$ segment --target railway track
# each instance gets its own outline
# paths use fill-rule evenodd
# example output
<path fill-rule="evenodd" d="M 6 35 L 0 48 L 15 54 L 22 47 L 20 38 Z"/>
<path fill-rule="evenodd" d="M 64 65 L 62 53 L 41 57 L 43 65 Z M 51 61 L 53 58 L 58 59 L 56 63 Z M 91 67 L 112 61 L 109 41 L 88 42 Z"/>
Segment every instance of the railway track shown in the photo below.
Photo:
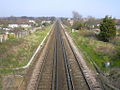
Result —
<path fill-rule="evenodd" d="M 87 81 L 85 77 L 83 72 L 82 71 L 81 67 L 77 61 L 77 59 L 69 43 L 59 22 L 57 21 L 53 29 L 53 34 L 51 36 L 50 42 L 49 42 L 47 50 L 44 52 L 46 53 L 43 59 L 42 65 L 39 71 L 38 77 L 36 82 L 35 87 L 34 89 L 27 89 L 30 90 L 92 90 Z"/>
<path fill-rule="evenodd" d="M 71 44 L 70 44 L 68 39 L 64 32 L 64 30 L 61 26 L 60 29 L 61 27 L 61 31 L 64 41 L 65 45 L 64 45 L 66 53 L 67 59 L 68 64 L 71 72 L 72 80 L 74 88 L 74 90 L 83 90 L 81 89 L 86 90 L 93 90 L 91 86 L 89 84 L 84 74 L 84 73 L 81 68 L 81 65 L 80 65 L 76 56 L 73 49 L 72 48 Z"/>
<path fill-rule="evenodd" d="M 68 69 L 69 77 L 68 75 L 69 79 L 69 82 L 68 80 L 69 86 L 69 90 L 83 90 L 81 89 L 86 90 L 92 90 L 87 81 L 82 70 L 80 65 L 79 64 L 76 56 L 67 38 L 62 27 L 61 26 L 60 24 L 59 26 L 61 33 L 60 32 L 61 38 L 63 40 L 61 40 L 63 44 L 62 45 L 63 49 L 63 53 L 64 53 L 66 60 L 65 58 L 66 61 L 65 62 L 67 66 L 66 70 L 67 69 Z"/>
<path fill-rule="evenodd" d="M 51 45 L 47 48 L 47 52 L 46 53 L 43 61 L 44 61 L 42 64 L 41 71 L 40 69 L 40 74 L 38 79 L 36 89 L 34 90 L 51 90 L 52 80 L 52 74 L 54 62 L 53 57 L 54 59 L 54 53 L 55 47 L 54 49 L 55 45 L 55 37 L 53 33 L 53 36 L 51 40 L 53 40 L 50 42 L 54 44 L 49 44 Z"/>

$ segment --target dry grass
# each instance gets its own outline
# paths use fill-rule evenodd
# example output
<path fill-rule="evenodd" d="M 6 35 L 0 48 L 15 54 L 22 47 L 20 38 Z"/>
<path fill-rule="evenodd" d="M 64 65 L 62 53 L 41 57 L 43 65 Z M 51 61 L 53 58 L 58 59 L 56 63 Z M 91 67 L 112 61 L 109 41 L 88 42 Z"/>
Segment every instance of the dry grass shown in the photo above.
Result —
<path fill-rule="evenodd" d="M 111 56 L 112 55 L 113 57 L 116 53 L 115 54 L 116 51 L 115 46 L 113 44 L 104 42 L 98 40 L 95 33 L 93 32 L 95 31 L 86 30 L 82 30 L 80 31 L 79 32 L 79 33 L 81 36 L 86 38 L 89 39 L 88 45 L 89 43 L 90 46 L 94 46 L 94 50 L 97 52 L 103 53 L 107 55 L 107 54 Z"/>
<path fill-rule="evenodd" d="M 74 40 L 80 49 L 87 53 L 88 57 L 89 55 L 93 61 L 97 63 L 100 68 L 105 69 L 107 68 L 104 66 L 105 63 L 109 61 L 110 62 L 112 63 L 112 66 L 119 66 L 119 64 L 115 64 L 119 62 L 115 60 L 117 59 L 115 58 L 117 53 L 116 48 L 116 46 L 114 44 L 100 41 L 97 39 L 96 40 L 96 36 L 93 31 L 83 30 L 78 31 L 80 32 L 72 32 L 71 34 Z"/>
<path fill-rule="evenodd" d="M 24 77 L 19 75 L 14 75 L 16 76 L 10 75 L 6 76 L 5 76 L 2 82 L 3 90 L 13 89 L 18 90 L 24 90 L 25 88 L 25 82 L 23 81 L 24 79 Z M 19 87 L 19 88 L 18 89 L 18 87 Z"/>
<path fill-rule="evenodd" d="M 77 32 L 70 32 L 70 28 L 69 30 L 68 28 L 69 32 L 73 38 L 74 41 L 80 50 L 82 51 L 87 62 L 89 63 L 90 60 L 96 63 L 101 70 L 103 70 L 103 73 L 106 74 L 107 73 L 104 73 L 105 72 L 109 73 L 107 77 L 111 82 L 113 85 L 119 88 L 120 88 L 120 84 L 119 86 L 120 80 L 120 35 L 118 35 L 115 39 L 110 42 L 106 43 L 108 42 L 103 42 L 96 39 L 96 36 L 93 31 L 84 30 Z M 109 61 L 112 64 L 108 67 L 105 66 L 105 63 Z M 119 53 L 119 58 L 118 55 L 118 51 Z M 116 48 L 117 47 L 119 48 Z"/>
<path fill-rule="evenodd" d="M 19 74 L 23 74 L 23 73 L 25 70 L 12 71 L 14 70 L 8 68 L 12 68 L 19 67 L 26 65 L 33 54 L 40 43 L 44 38 L 49 31 L 51 26 L 47 27 L 41 31 L 42 30 L 39 30 L 36 32 L 23 38 L 9 40 L 3 43 L 0 43 L 0 90 L 3 90 L 3 88 L 11 87 L 12 85 L 12 88 L 10 88 L 15 90 L 17 86 L 18 87 L 21 82 L 23 78 L 19 77 L 14 78 L 13 76 L 14 76 L 15 73 L 18 74 L 17 72 L 19 72 Z M 24 90 L 21 88 L 19 89 L 17 89 L 18 90 Z M 8 77 L 10 74 L 12 77 Z M 4 82 L 4 86 L 3 84 Z M 6 85 L 7 83 L 7 87 Z"/>
<path fill-rule="evenodd" d="M 0 44 L 0 68 L 13 68 L 22 66 L 26 64 L 27 64 L 27 63 L 33 54 L 40 43 L 46 35 L 47 33 L 50 29 L 50 27 L 48 27 L 44 30 L 42 31 L 40 30 L 39 32 L 39 30 L 36 32 L 32 34 L 22 38 L 9 40 L 5 42 Z"/>

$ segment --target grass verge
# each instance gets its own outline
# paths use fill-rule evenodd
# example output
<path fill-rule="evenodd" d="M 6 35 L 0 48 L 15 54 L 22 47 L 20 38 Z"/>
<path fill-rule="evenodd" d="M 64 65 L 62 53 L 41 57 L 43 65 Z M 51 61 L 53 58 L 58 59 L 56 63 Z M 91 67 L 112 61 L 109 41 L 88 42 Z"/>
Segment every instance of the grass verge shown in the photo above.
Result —
<path fill-rule="evenodd" d="M 100 41 L 95 38 L 95 36 L 94 32 L 93 32 L 86 30 L 81 30 L 73 32 L 70 31 L 72 30 L 68 27 L 66 27 L 66 28 L 70 34 L 78 48 L 82 51 L 86 60 L 89 61 L 91 60 L 96 63 L 99 68 L 104 71 L 106 71 L 112 68 L 113 67 L 120 67 L 120 59 L 118 58 L 116 58 L 116 48 L 114 47 L 117 47 L 113 44 Z M 106 66 L 107 62 L 110 62 L 111 65 L 110 66 Z"/>
<path fill-rule="evenodd" d="M 42 30 L 39 30 L 36 32 L 23 38 L 15 39 L 8 40 L 7 42 L 1 43 L 0 44 L 0 68 L 13 68 L 22 66 L 27 64 L 29 60 L 33 54 L 40 43 L 44 38 L 49 31 L 50 30 L 50 26 Z"/>
<path fill-rule="evenodd" d="M 73 32 L 71 32 L 71 28 L 69 27 L 65 27 L 66 29 L 69 33 L 73 39 L 76 45 L 80 50 L 83 54 L 83 58 L 85 59 L 87 64 L 90 68 L 96 72 L 95 68 L 91 62 L 91 61 L 96 64 L 97 68 L 97 70 L 101 73 L 103 73 L 106 77 L 103 78 L 99 77 L 97 78 L 100 78 L 103 83 L 106 83 L 111 86 L 111 85 L 115 87 L 120 89 L 120 84 L 119 86 L 120 80 L 120 41 L 119 43 L 120 39 L 120 38 L 119 34 L 113 41 L 109 42 L 104 42 L 100 41 L 96 38 L 96 34 L 92 31 L 86 30 L 81 30 Z M 107 63 L 110 62 L 110 64 L 108 67 Z"/>
<path fill-rule="evenodd" d="M 1 83 L 3 80 L 4 76 L 9 75 L 14 73 L 16 73 L 12 70 L 8 68 L 12 68 L 21 67 L 27 64 L 34 53 L 38 46 L 42 41 L 47 34 L 50 30 L 51 26 L 48 26 L 46 27 L 41 30 L 37 30 L 36 32 L 29 35 L 25 37 L 21 38 L 19 38 L 11 39 L 5 42 L 1 43 L 0 44 L 0 90 L 2 89 L 2 83 Z M 20 72 L 25 71 L 23 70 L 19 70 L 21 71 L 17 71 Z"/>

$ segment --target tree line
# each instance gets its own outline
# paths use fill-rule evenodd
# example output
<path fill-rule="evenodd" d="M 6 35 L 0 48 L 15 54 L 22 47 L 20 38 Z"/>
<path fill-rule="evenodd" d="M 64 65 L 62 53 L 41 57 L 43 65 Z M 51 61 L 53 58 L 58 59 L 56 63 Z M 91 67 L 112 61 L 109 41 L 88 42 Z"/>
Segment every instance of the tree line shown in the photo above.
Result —
<path fill-rule="evenodd" d="M 72 28 L 78 30 L 85 29 L 89 29 L 89 30 L 93 28 L 99 28 L 100 30 L 100 34 L 99 32 L 98 38 L 103 41 L 108 42 L 113 39 L 115 38 L 116 34 L 116 28 L 115 19 L 110 16 L 106 16 L 102 19 L 97 19 L 91 16 L 90 16 L 87 18 L 82 18 L 82 14 L 81 16 L 78 12 L 73 11 L 73 18 L 74 22 L 72 26 Z"/>

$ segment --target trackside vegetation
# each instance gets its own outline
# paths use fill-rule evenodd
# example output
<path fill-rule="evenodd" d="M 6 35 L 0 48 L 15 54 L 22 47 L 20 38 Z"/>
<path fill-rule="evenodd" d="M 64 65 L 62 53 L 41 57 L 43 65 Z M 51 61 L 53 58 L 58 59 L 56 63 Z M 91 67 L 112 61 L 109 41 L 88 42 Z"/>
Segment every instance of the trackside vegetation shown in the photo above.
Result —
<path fill-rule="evenodd" d="M 12 78 L 13 75 L 14 77 L 14 74 L 18 72 L 21 73 L 25 72 L 25 70 L 21 69 L 22 70 L 13 71 L 15 70 L 9 68 L 12 68 L 21 67 L 27 64 L 35 51 L 40 43 L 41 43 L 44 38 L 50 30 L 51 28 L 51 26 L 47 26 L 41 29 L 39 29 L 35 32 L 29 35 L 22 38 L 12 38 L 5 42 L 1 43 L 0 44 L 0 90 L 2 90 L 3 86 L 6 86 L 4 85 L 3 84 L 3 78 L 8 75 L 9 76 Z M 17 80 L 16 78 L 15 80 Z M 6 82 L 8 82 L 7 80 Z M 10 84 L 10 81 L 9 82 Z"/>
<path fill-rule="evenodd" d="M 118 51 L 119 53 L 120 48 L 119 51 L 117 48 L 116 50 L 116 45 L 114 44 L 101 41 L 98 40 L 94 32 L 93 31 L 85 30 L 78 30 L 73 32 L 72 33 L 71 28 L 67 27 L 66 28 L 73 39 L 75 43 L 78 47 L 83 53 L 85 55 L 85 59 L 89 61 L 90 60 L 94 61 L 101 69 L 101 70 L 106 71 L 111 68 L 114 67 L 119 67 L 120 65 L 120 61 Z M 110 66 L 106 66 L 107 61 L 108 62 L 110 63 Z"/>
<path fill-rule="evenodd" d="M 36 30 L 38 31 L 34 33 L 27 36 L 23 38 L 13 38 L 5 42 L 1 43 L 0 44 L 0 68 L 11 68 L 20 67 L 27 64 L 29 60 L 33 54 L 40 43 L 49 31 L 50 30 L 50 26 L 48 27 L 47 27 L 42 30 Z"/>
<path fill-rule="evenodd" d="M 116 34 L 116 29 L 115 22 L 114 21 L 116 20 L 111 18 L 113 17 L 106 16 L 100 24 L 100 29 L 101 31 L 99 35 L 100 40 L 107 42 L 114 38 L 115 38 Z"/>
<path fill-rule="evenodd" d="M 68 26 L 65 26 L 66 30 L 68 31 L 70 35 L 73 39 L 74 42 L 83 55 L 83 57 L 85 60 L 87 64 L 91 69 L 96 71 L 96 70 L 102 75 L 104 75 L 104 77 L 99 77 L 102 82 L 105 83 L 109 84 L 116 88 L 120 88 L 120 84 L 119 86 L 120 80 L 120 30 L 116 30 L 119 28 L 116 28 L 116 23 L 114 18 L 107 16 L 104 17 L 106 18 L 101 19 L 97 25 L 97 27 L 92 22 L 87 24 L 82 24 L 83 26 L 80 25 L 81 22 L 77 23 L 74 23 Z M 93 19 L 89 20 L 92 21 Z M 94 25 L 94 27 L 92 26 Z M 108 90 L 107 88 L 106 90 Z"/>

